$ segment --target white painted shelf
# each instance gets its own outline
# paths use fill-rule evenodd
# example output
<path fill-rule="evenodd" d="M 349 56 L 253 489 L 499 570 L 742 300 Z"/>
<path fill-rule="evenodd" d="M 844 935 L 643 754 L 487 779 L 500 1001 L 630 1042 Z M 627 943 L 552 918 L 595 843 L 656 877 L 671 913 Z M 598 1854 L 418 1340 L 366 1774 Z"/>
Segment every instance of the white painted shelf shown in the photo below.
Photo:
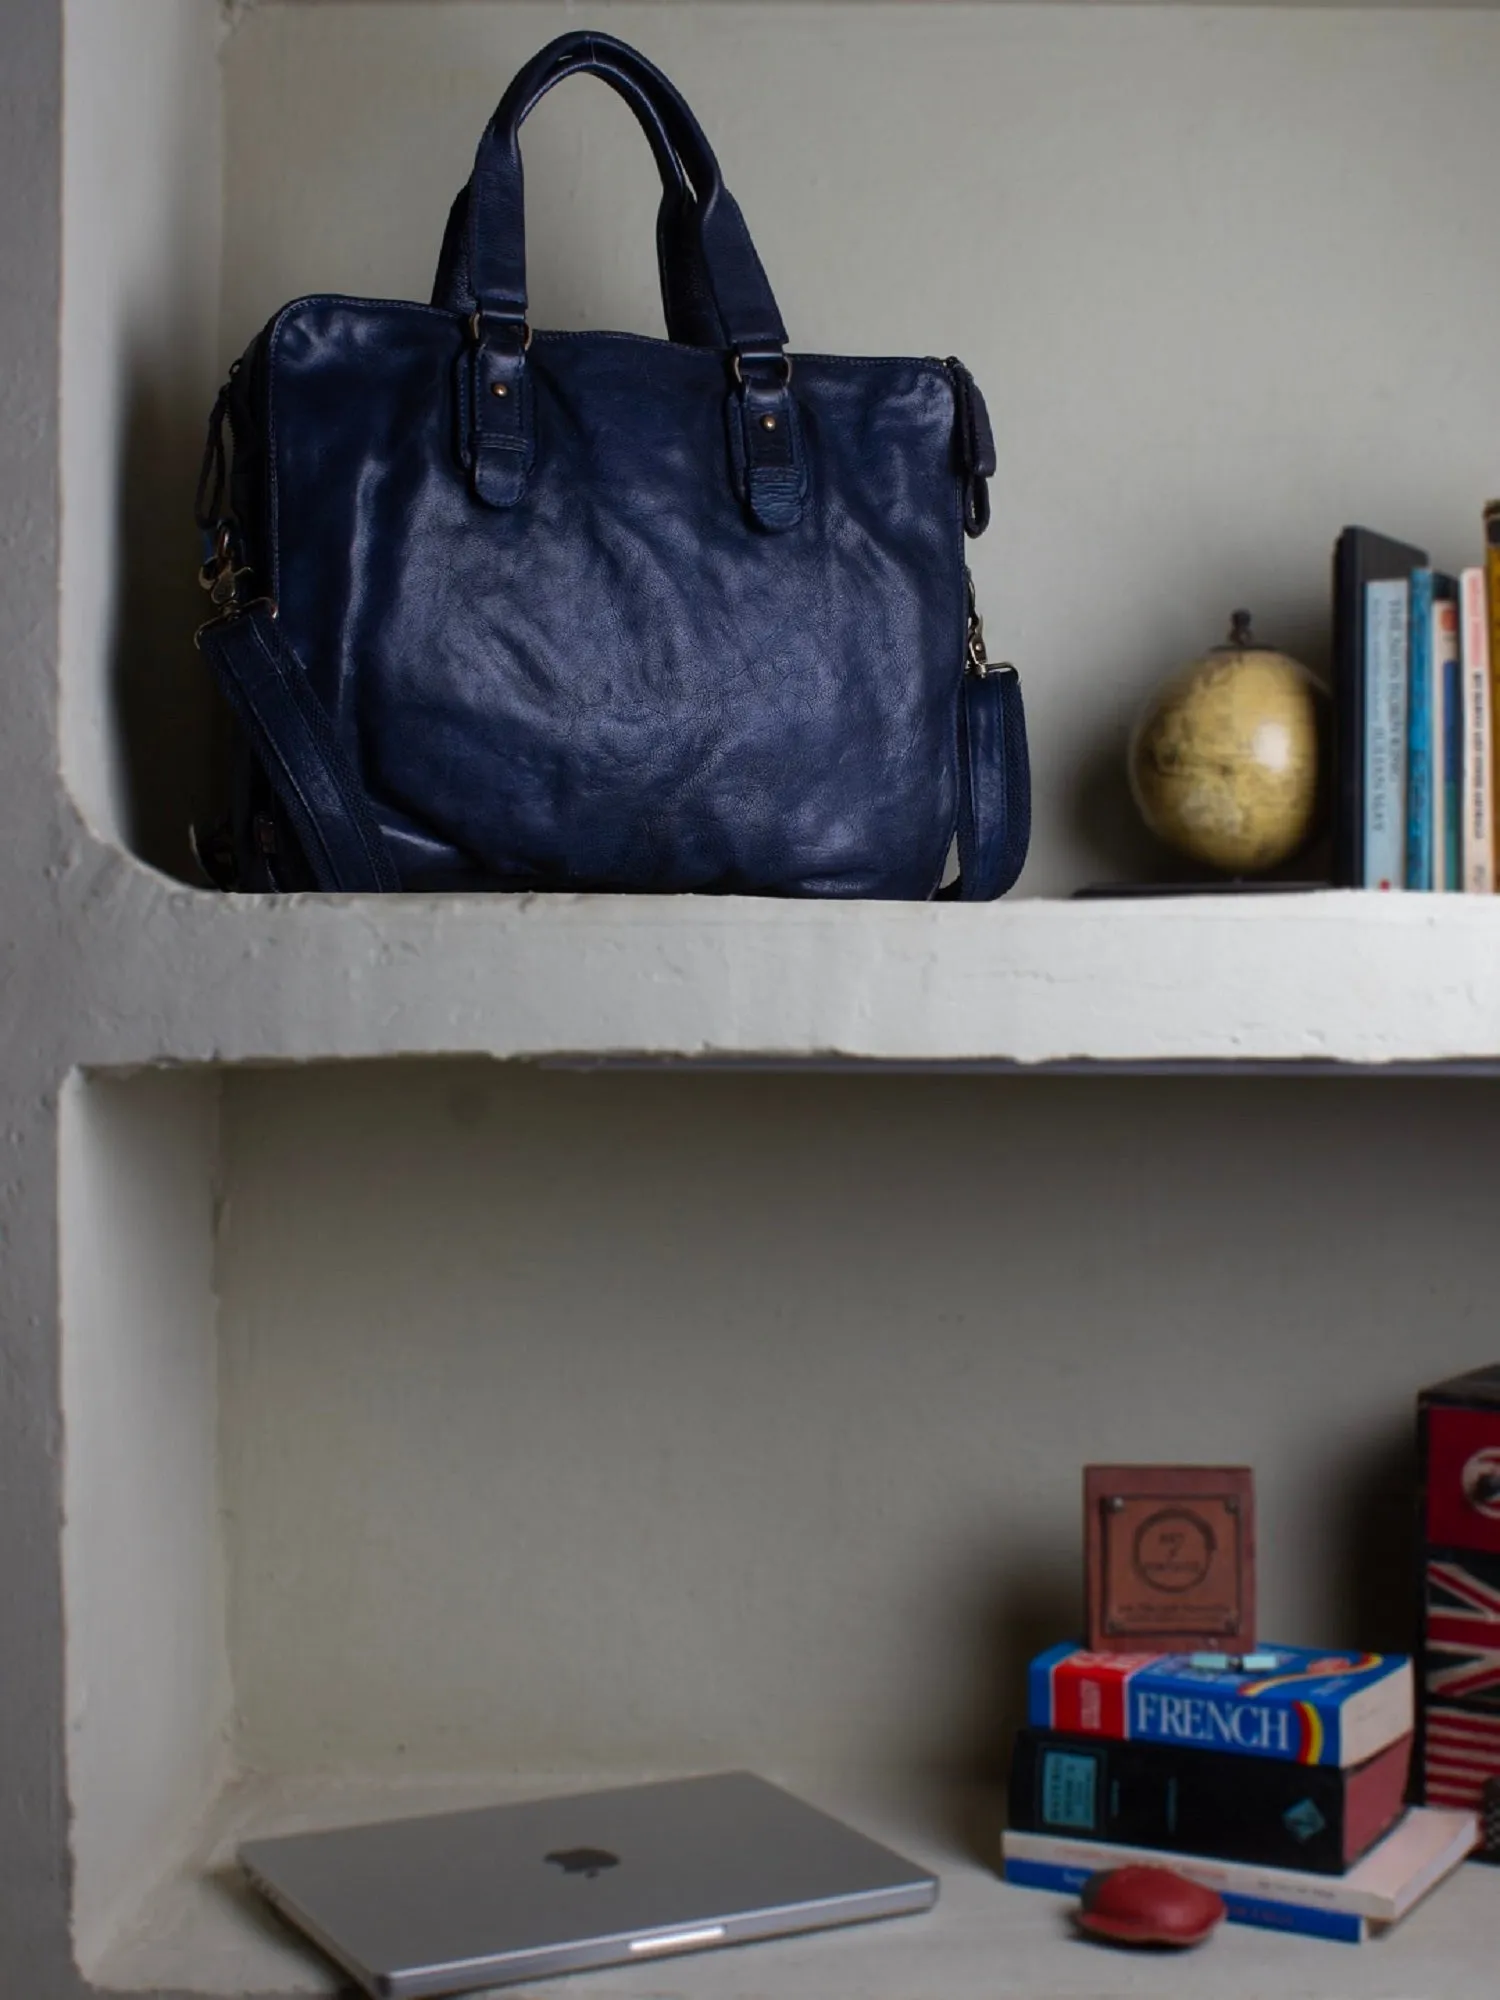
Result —
<path fill-rule="evenodd" d="M 220 1996 L 331 1991 L 322 1963 L 242 1892 L 225 1862 L 244 1833 L 458 1803 L 555 1784 L 436 1775 L 532 1763 L 605 1784 L 635 1766 L 751 1761 L 938 1869 L 945 1894 L 931 1916 L 559 1986 L 579 2000 L 1053 2000 L 1439 2000 L 1491 1990 L 1500 1953 L 1500 1876 L 1471 1868 L 1382 1943 L 1357 1949 L 1232 1930 L 1187 1959 L 1122 1958 L 1075 1941 L 1062 1902 L 997 1881 L 998 1800 L 807 1769 L 990 1768 L 1026 1650 L 1067 1624 L 1082 1459 L 1192 1449 L 1259 1468 L 1267 1590 L 1296 1636 L 1365 1619 L 1416 1386 L 1490 1354 L 1494 1284 L 1485 1195 L 1500 1136 L 1492 1090 L 542 1077 L 522 1065 L 1500 1072 L 1500 902 L 1349 894 L 1071 903 L 1075 884 L 1146 867 L 1119 774 L 1125 729 L 1149 686 L 1218 633 L 1231 603 L 1310 662 L 1327 650 L 1327 548 L 1354 517 L 1418 537 L 1445 568 L 1468 559 L 1493 476 L 1500 266 L 1485 257 L 1500 31 L 1492 8 L 610 5 L 608 25 L 652 51 L 704 116 L 800 344 L 832 352 L 960 352 L 987 389 L 1002 453 L 994 530 L 972 555 L 992 635 L 1027 676 L 1038 832 L 1024 897 L 987 908 L 562 896 L 233 899 L 184 886 L 186 823 L 214 809 L 190 501 L 205 417 L 228 360 L 282 300 L 313 288 L 424 297 L 448 205 L 504 81 L 577 6 L 33 1 L 0 9 L 0 230 L 29 281 L 0 295 L 9 459 L 0 472 L 0 663 L 6 678 L 0 1109 L 0 1578 L 9 1611 L 0 1729 L 0 1993 L 73 2000 L 112 1989 Z M 624 112 L 569 86 L 527 128 L 538 322 L 656 329 L 651 162 Z M 609 1677 L 568 1674 L 609 1631 Z"/>
<path fill-rule="evenodd" d="M 1099 902 L 1021 900 L 985 907 L 580 896 L 231 899 L 183 888 L 89 841 L 66 874 L 67 927 L 94 996 L 60 1057 L 90 1066 L 478 1054 L 518 1060 L 1131 1067 L 1244 1064 L 1500 1066 L 1500 901 L 1337 892 Z"/>
<path fill-rule="evenodd" d="M 1490 1992 L 1500 1936 L 1500 1876 L 1478 1864 L 1464 1868 L 1391 1932 L 1360 1947 L 1225 1926 L 1205 1949 L 1177 1956 L 1103 1950 L 1077 1938 L 1070 1919 L 1071 1898 L 1009 1887 L 996 1875 L 1002 1807 L 999 1795 L 842 1780 L 822 1774 L 784 1776 L 787 1786 L 935 1870 L 943 1888 L 932 1913 L 798 1939 L 694 1955 L 689 1966 L 609 1970 L 580 1980 L 529 1982 L 524 1991 L 610 2000 L 652 2000 L 683 1989 L 703 2000 L 922 2000 L 1237 2000 L 1274 1993 L 1278 2000 L 1441 2000 Z M 246 1838 L 587 1788 L 590 1781 L 469 1779 L 388 1784 L 315 1780 L 247 1782 L 226 1792 L 184 1865 L 145 1901 L 133 1926 L 96 1970 L 98 1984 L 119 1991 L 193 1986 L 203 1993 L 329 1994 L 343 1989 L 325 1961 L 249 1891 L 232 1862 L 236 1844 Z"/>

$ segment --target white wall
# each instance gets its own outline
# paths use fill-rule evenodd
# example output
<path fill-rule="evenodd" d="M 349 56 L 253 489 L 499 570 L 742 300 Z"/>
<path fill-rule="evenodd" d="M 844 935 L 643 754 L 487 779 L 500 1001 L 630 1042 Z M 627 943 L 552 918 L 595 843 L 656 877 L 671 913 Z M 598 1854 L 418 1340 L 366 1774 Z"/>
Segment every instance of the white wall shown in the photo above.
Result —
<path fill-rule="evenodd" d="M 64 9 L 65 71 L 62 386 L 63 546 L 60 741 L 64 773 L 77 805 L 100 833 L 179 875 L 188 869 L 187 825 L 212 801 L 211 741 L 204 675 L 189 642 L 200 612 L 193 491 L 212 396 L 223 195 L 218 7 L 206 0 L 70 0 Z"/>
<path fill-rule="evenodd" d="M 429 1072 L 232 1083 L 225 1324 L 227 1477 L 237 1495 L 233 1626 L 243 1744 L 256 1762 L 621 1763 L 703 1756 L 930 1758 L 992 1743 L 1024 1649 L 1068 1615 L 1080 1461 L 1090 1456 L 1250 1456 L 1265 1480 L 1267 1621 L 1292 1637 L 1386 1619 L 1405 1585 L 1379 1529 L 1402 1519 L 1410 1397 L 1422 1380 L 1488 1354 L 1481 1187 L 1493 1115 L 1483 1090 L 1293 1086 L 512 1079 Z M 228 46 L 225 355 L 302 289 L 425 297 L 448 202 L 507 77 L 552 32 L 597 23 L 639 42 L 677 79 L 709 128 L 801 347 L 962 354 L 988 390 L 1001 451 L 994 528 L 973 553 L 993 636 L 1027 671 L 1039 799 L 1032 892 L 1057 892 L 1140 861 L 1116 773 L 1125 719 L 1158 673 L 1217 636 L 1231 604 L 1316 662 L 1326 649 L 1328 549 L 1346 519 L 1371 520 L 1463 560 L 1495 472 L 1500 261 L 1474 252 L 1491 234 L 1500 26 L 1495 14 L 1170 8 L 358 5 L 256 8 Z M 655 330 L 650 157 L 615 99 L 580 81 L 549 98 L 526 131 L 533 299 L 538 322 Z M 1367 1499 L 1373 1526 L 1354 1569 L 1346 1552 Z M 321 1553 L 297 1524 L 330 1522 Z"/>
<path fill-rule="evenodd" d="M 1018 1711 L 1026 1655 L 1077 1627 L 1082 1463 L 1110 1459 L 1253 1463 L 1260 1480 L 1263 1632 L 1293 1642 L 1391 1644 L 1408 1634 L 1414 1394 L 1425 1382 L 1496 1357 L 1490 1240 L 1500 1095 L 1472 1083 L 594 1075 L 432 1064 L 235 1075 L 226 1082 L 221 1260 L 224 1477 L 239 1748 L 263 1771 L 600 1770 L 834 1763 L 973 1766 L 996 1756 Z"/>
<path fill-rule="evenodd" d="M 69 1757 L 78 1940 L 85 1959 L 185 1833 L 229 1722 L 244 1760 L 275 1771 L 756 1761 L 973 1762 L 998 1748 L 1024 1656 L 1073 1615 L 1079 1463 L 1108 1455 L 1251 1458 L 1262 1473 L 1266 1629 L 1297 1638 L 1399 1632 L 1414 1389 L 1450 1369 L 1491 1359 L 1493 1088 L 1469 1084 L 559 1076 L 409 1064 L 230 1077 L 221 1168 L 229 1203 L 212 1266 L 213 1135 L 201 1078 L 88 1085 L 71 1096 L 63 1179 Z M 1026 668 L 1036 737 L 1038 893 L 1130 865 L 1115 762 L 1123 721 L 1157 671 L 1214 636 L 1232 602 L 1314 658 L 1325 642 L 1327 544 L 1353 516 L 1421 537 L 1456 563 L 1495 474 L 1500 263 L 1488 256 L 1500 26 L 1494 13 L 912 7 L 352 5 L 249 8 L 227 46 L 221 361 L 303 287 L 421 294 L 478 128 L 515 64 L 559 26 L 602 20 L 658 54 L 708 121 L 803 347 L 961 352 L 990 391 L 1001 445 L 996 527 L 974 555 L 994 636 Z M 220 184 L 210 0 L 73 0 L 69 60 L 63 747 L 68 779 L 99 829 L 167 859 L 199 774 L 187 504 L 208 397 Z M 293 1053 L 321 1047 L 334 992 L 358 1046 L 413 1047 L 391 967 L 409 935 L 439 938 L 447 1033 L 513 1032 L 483 985 L 527 937 L 475 952 L 472 911 L 408 934 L 409 913 L 382 911 L 365 960 L 292 914 L 149 904 L 79 846 L 56 851 L 15 935 L 24 991 L 57 1006 L 16 1032 L 15 1131 L 46 1131 L 57 1050 Z M 538 319 L 651 328 L 651 168 L 622 109 L 579 83 L 545 106 L 528 138 Z M 11 1361 L 49 1338 L 50 1197 L 19 1197 Z M 36 1757 L 5 1829 L 5 1854 L 61 1880 Z M 15 1404 L 28 1494 L 51 1461 L 46 1398 Z M 14 1576 L 46 1617 L 41 1506 L 16 1529 Z M 608 975 L 616 950 L 582 915 L 575 964 Z M 303 940 L 302 981 L 261 976 Z"/>
<path fill-rule="evenodd" d="M 217 1464 L 217 1368 L 213 1258 L 218 1085 L 210 1072 L 70 1081 L 64 1093 L 60 1176 L 63 1237 L 61 1379 L 63 1414 L 67 1749 L 75 1952 L 86 1973 L 127 1913 L 186 1845 L 227 1770 L 230 1703 Z"/>
<path fill-rule="evenodd" d="M 959 353 L 989 396 L 1000 454 L 993 530 L 971 552 L 994 649 L 1020 661 L 1031 711 L 1038 811 L 1030 894 L 1139 870 L 1145 857 L 1118 768 L 1126 723 L 1150 684 L 1223 634 L 1231 606 L 1249 604 L 1262 634 L 1324 663 L 1331 541 L 1346 521 L 1362 520 L 1424 543 L 1450 567 L 1476 554 L 1480 503 L 1500 484 L 1493 441 L 1500 430 L 1500 260 L 1492 254 L 1500 16 L 1492 12 L 937 5 L 451 5 L 258 6 L 227 49 L 228 199 L 223 338 L 227 358 L 284 299 L 310 289 L 425 298 L 448 205 L 499 92 L 523 58 L 561 28 L 601 24 L 641 44 L 678 82 L 706 125 L 761 250 L 796 346 L 818 351 Z M 652 247 L 655 172 L 628 113 L 604 87 L 579 80 L 554 93 L 526 128 L 534 311 L 539 323 L 659 330 Z"/>

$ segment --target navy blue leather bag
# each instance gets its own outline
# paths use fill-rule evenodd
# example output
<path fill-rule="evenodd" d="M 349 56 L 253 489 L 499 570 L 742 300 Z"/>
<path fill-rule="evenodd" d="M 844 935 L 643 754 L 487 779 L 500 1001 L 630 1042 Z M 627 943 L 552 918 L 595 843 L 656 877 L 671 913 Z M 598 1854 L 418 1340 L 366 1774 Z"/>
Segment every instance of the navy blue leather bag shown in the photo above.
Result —
<path fill-rule="evenodd" d="M 993 447 L 981 395 L 958 361 L 793 356 L 765 274 L 704 134 L 674 87 L 639 53 L 607 35 L 575 32 L 553 42 L 518 74 L 491 121 L 450 219 L 431 305 L 314 295 L 283 307 L 236 366 L 216 408 L 198 506 L 216 615 L 198 637 L 238 721 L 242 748 L 224 877 L 241 888 L 342 890 L 567 889 L 924 898 L 937 892 L 956 837 L 963 899 L 1000 896 L 1020 873 L 1029 835 L 1029 780 L 1020 692 L 1014 669 L 986 662 L 963 547 L 986 526 Z M 519 126 L 546 90 L 576 71 L 598 75 L 626 99 L 650 142 L 664 183 L 656 240 L 669 338 L 533 331 L 528 320 Z"/>

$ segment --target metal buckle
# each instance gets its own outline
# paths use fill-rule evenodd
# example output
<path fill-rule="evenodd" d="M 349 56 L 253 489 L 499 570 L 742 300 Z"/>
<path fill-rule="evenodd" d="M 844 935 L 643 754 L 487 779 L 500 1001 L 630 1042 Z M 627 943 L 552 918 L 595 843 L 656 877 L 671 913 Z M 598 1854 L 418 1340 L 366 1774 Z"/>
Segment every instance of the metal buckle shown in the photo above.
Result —
<path fill-rule="evenodd" d="M 221 519 L 216 528 L 212 553 L 199 569 L 198 579 L 200 587 L 207 592 L 212 603 L 221 614 L 239 607 L 240 581 L 251 574 L 249 567 L 237 563 L 234 524 L 228 519 Z"/>
<path fill-rule="evenodd" d="M 745 357 L 753 360 L 780 361 L 784 370 L 778 387 L 785 389 L 789 387 L 793 374 L 793 361 L 790 355 L 779 349 L 768 352 L 757 352 Z M 742 357 L 739 351 L 734 351 L 731 356 L 733 377 L 738 386 L 743 387 L 745 382 L 742 366 Z"/>
<path fill-rule="evenodd" d="M 209 632 L 234 621 L 253 610 L 263 607 L 274 622 L 279 616 L 279 606 L 273 598 L 265 597 L 241 601 L 237 596 L 227 601 L 216 615 L 206 620 L 196 628 L 193 637 L 194 648 L 200 649 L 203 636 Z"/>
<path fill-rule="evenodd" d="M 513 319 L 507 319 L 500 323 L 511 326 L 520 325 L 522 331 L 521 354 L 527 352 L 532 344 L 533 330 L 528 320 L 524 319 L 518 322 Z M 476 309 L 470 318 L 469 325 L 472 338 L 477 345 L 482 340 L 482 322 L 485 317 L 482 309 Z"/>
<path fill-rule="evenodd" d="M 965 567 L 967 600 L 966 670 L 980 680 L 999 675 L 1017 675 L 1017 669 L 1009 662 L 989 662 L 986 651 L 983 622 L 977 607 L 976 593 L 972 573 Z"/>
<path fill-rule="evenodd" d="M 207 592 L 216 613 L 198 627 L 194 635 L 194 645 L 198 645 L 204 632 L 236 618 L 257 605 L 266 607 L 274 620 L 279 614 L 275 601 L 267 596 L 245 602 L 241 596 L 241 582 L 252 574 L 251 567 L 236 562 L 234 524 L 228 520 L 221 520 L 216 530 L 212 555 L 199 570 L 199 585 Z"/>

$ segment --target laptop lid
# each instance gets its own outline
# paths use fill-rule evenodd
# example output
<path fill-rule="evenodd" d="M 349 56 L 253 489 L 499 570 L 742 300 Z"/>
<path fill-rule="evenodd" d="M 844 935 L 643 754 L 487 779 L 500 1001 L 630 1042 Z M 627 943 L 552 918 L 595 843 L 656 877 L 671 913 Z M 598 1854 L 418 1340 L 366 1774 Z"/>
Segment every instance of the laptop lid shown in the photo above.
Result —
<path fill-rule="evenodd" d="M 755 1775 L 732 1773 L 250 1842 L 240 1848 L 239 1861 L 261 1892 L 374 1995 L 406 2000 L 841 1925 L 928 1908 L 939 1888 L 934 1875 Z"/>

